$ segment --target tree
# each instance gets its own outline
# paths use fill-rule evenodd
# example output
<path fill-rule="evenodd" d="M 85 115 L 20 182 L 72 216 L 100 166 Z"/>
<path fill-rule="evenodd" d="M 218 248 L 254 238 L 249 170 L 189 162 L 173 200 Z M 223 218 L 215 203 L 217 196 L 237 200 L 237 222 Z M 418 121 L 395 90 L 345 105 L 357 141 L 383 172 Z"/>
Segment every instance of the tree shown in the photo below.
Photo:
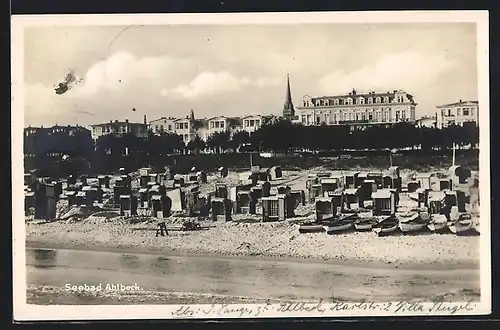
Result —
<path fill-rule="evenodd" d="M 229 132 L 219 132 L 212 134 L 207 140 L 207 141 L 206 145 L 210 148 L 211 148 L 217 152 L 220 152 L 225 150 L 229 148 L 230 144 L 230 136 Z"/>
<path fill-rule="evenodd" d="M 235 133 L 234 133 L 230 141 L 230 147 L 234 149 L 235 150 L 242 145 L 250 142 L 250 134 L 246 131 L 239 131 Z"/>
<path fill-rule="evenodd" d="M 204 149 L 205 149 L 206 145 L 204 141 L 198 136 L 197 136 L 186 145 L 187 149 L 196 154 L 200 151 Z"/>

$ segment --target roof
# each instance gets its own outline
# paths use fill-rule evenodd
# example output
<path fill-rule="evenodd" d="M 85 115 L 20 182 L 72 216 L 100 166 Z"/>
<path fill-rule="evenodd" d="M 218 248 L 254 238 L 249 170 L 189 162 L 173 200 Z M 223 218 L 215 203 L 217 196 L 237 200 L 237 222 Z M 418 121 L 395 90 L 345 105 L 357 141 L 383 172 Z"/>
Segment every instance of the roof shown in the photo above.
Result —
<path fill-rule="evenodd" d="M 349 188 L 351 189 L 346 189 L 344 190 L 344 194 L 353 195 L 358 193 L 359 192 L 359 188 Z"/>
<path fill-rule="evenodd" d="M 338 181 L 338 179 L 334 178 L 321 178 L 320 181 L 320 183 L 337 183 Z"/>
<path fill-rule="evenodd" d="M 104 123 L 88 125 L 91 127 L 105 126 L 112 125 L 140 125 L 147 126 L 143 123 L 138 123 L 123 121 L 112 121 L 114 122 L 110 122 Z"/>
<path fill-rule="evenodd" d="M 445 200 L 445 193 L 442 191 L 430 191 L 428 197 L 428 201 L 442 201 L 444 198 Z"/>
<path fill-rule="evenodd" d="M 372 193 L 371 196 L 371 198 L 378 199 L 386 198 L 390 198 L 393 191 L 392 191 L 388 189 L 380 189 L 382 190 L 377 190 L 377 191 Z"/>
<path fill-rule="evenodd" d="M 227 119 L 227 117 L 225 116 L 214 116 L 216 117 L 211 117 L 207 119 L 207 121 L 211 121 L 216 119 L 220 120 L 223 119 Z"/>
<path fill-rule="evenodd" d="M 436 119 L 432 117 L 423 117 L 416 120 L 417 124 L 418 122 L 427 121 L 434 121 L 432 122 L 436 121 Z"/>
<path fill-rule="evenodd" d="M 435 175 L 435 173 L 420 173 L 415 176 L 417 178 L 429 178 Z"/>
<path fill-rule="evenodd" d="M 344 188 L 338 188 L 334 190 L 333 193 L 333 194 L 338 195 L 342 194 L 344 192 Z"/>
<path fill-rule="evenodd" d="M 385 97 L 389 97 L 389 101 L 392 101 L 397 93 L 406 94 L 407 98 L 412 102 L 413 100 L 413 96 L 401 90 L 396 90 L 384 92 L 378 92 L 358 93 L 357 91 L 353 90 L 354 91 L 347 94 L 341 95 L 311 97 L 312 100 L 323 99 L 339 99 L 343 100 L 349 98 L 356 99 L 361 97 L 363 98 L 367 98 L 371 97 L 375 99 L 375 98 L 380 97 L 383 99 Z"/>
<path fill-rule="evenodd" d="M 254 115 L 247 115 L 242 117 L 242 119 L 251 118 L 258 118 L 256 117 L 261 118 L 262 118 L 265 116 L 258 114 Z"/>
<path fill-rule="evenodd" d="M 344 176 L 355 176 L 360 174 L 360 172 L 356 171 L 352 172 L 348 172 L 344 173 Z"/>
<path fill-rule="evenodd" d="M 478 101 L 463 101 L 461 100 L 458 102 L 447 104 L 435 106 L 438 108 L 446 107 L 463 106 L 461 105 L 476 104 L 477 106 L 478 102 Z"/>

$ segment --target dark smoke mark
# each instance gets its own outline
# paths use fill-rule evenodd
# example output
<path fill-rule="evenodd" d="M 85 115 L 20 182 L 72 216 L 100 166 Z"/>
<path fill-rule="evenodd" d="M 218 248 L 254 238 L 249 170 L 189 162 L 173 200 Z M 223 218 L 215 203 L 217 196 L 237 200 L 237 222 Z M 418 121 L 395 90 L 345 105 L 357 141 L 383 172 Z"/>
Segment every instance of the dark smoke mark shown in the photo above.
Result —
<path fill-rule="evenodd" d="M 69 69 L 63 81 L 58 83 L 54 88 L 55 91 L 57 95 L 60 95 L 65 93 L 69 90 L 75 85 L 80 83 L 84 80 L 80 78 L 79 78 L 74 74 L 73 70 Z"/>

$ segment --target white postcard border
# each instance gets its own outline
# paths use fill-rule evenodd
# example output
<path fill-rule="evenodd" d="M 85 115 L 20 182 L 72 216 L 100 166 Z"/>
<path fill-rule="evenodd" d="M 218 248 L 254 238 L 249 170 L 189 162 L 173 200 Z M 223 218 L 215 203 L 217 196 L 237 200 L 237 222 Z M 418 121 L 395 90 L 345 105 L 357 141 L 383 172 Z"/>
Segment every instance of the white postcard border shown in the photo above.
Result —
<path fill-rule="evenodd" d="M 210 310 L 208 305 L 131 305 L 109 306 L 98 305 L 86 306 L 47 306 L 27 305 L 26 300 L 26 278 L 25 229 L 23 195 L 23 151 L 24 103 L 24 40 L 23 29 L 27 26 L 68 25 L 143 25 L 178 24 L 216 24 L 221 25 L 244 24 L 313 24 L 328 23 L 332 24 L 355 23 L 429 23 L 473 22 L 477 24 L 478 90 L 478 99 L 481 109 L 489 109 L 489 46 L 488 11 L 398 11 L 396 12 L 328 12 L 282 13 L 208 14 L 75 15 L 17 15 L 12 17 L 11 39 L 12 49 L 12 123 L 12 183 L 13 205 L 13 279 L 14 319 L 18 321 L 47 320 L 131 319 L 208 318 L 238 318 L 339 316 L 337 317 L 373 316 L 454 315 L 450 312 L 436 312 L 431 310 L 432 303 L 421 303 L 421 308 L 416 307 L 404 310 L 394 311 L 398 302 L 392 302 L 390 307 L 375 302 L 381 306 L 374 309 L 354 303 L 345 303 L 343 308 L 333 304 L 324 303 L 320 306 L 327 311 L 322 313 L 312 304 L 305 305 L 299 312 L 293 311 L 283 312 L 278 305 L 254 304 L 238 304 L 228 305 L 234 312 L 220 315 L 223 305 L 217 305 Z M 467 306 L 457 303 L 446 304 L 450 308 L 463 308 L 455 315 L 482 315 L 491 313 L 491 273 L 490 156 L 489 111 L 479 111 L 480 139 L 480 191 L 481 195 L 480 218 L 482 232 L 480 242 L 481 297 L 480 302 Z M 183 306 L 193 310 L 192 315 L 174 315 L 182 312 Z M 254 311 L 252 315 L 240 315 L 239 307 Z M 328 310 L 333 306 L 334 311 Z"/>

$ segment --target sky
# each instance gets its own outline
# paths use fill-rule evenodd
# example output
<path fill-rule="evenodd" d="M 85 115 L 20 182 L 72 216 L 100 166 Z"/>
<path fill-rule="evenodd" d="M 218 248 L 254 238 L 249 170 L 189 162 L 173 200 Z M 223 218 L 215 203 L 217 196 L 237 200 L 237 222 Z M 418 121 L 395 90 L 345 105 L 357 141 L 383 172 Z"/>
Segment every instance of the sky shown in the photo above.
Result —
<path fill-rule="evenodd" d="M 477 100 L 478 92 L 476 41 L 476 25 L 472 23 L 431 23 L 351 24 L 237 25 L 228 26 L 206 25 L 109 26 L 48 26 L 26 27 L 24 33 L 24 66 L 25 126 L 84 125 L 127 119 L 134 122 L 142 122 L 145 114 L 148 121 L 162 117 L 186 117 L 192 108 L 197 118 L 217 116 L 240 116 L 248 114 L 280 114 L 283 108 L 286 86 L 286 74 L 290 75 L 292 98 L 295 106 L 300 105 L 302 96 L 343 95 L 355 89 L 360 92 L 401 89 L 413 95 L 417 103 L 416 118 L 435 114 L 437 105 L 455 102 L 459 100 Z M 56 95 L 54 88 L 71 69 L 81 81 L 64 94 Z"/>

